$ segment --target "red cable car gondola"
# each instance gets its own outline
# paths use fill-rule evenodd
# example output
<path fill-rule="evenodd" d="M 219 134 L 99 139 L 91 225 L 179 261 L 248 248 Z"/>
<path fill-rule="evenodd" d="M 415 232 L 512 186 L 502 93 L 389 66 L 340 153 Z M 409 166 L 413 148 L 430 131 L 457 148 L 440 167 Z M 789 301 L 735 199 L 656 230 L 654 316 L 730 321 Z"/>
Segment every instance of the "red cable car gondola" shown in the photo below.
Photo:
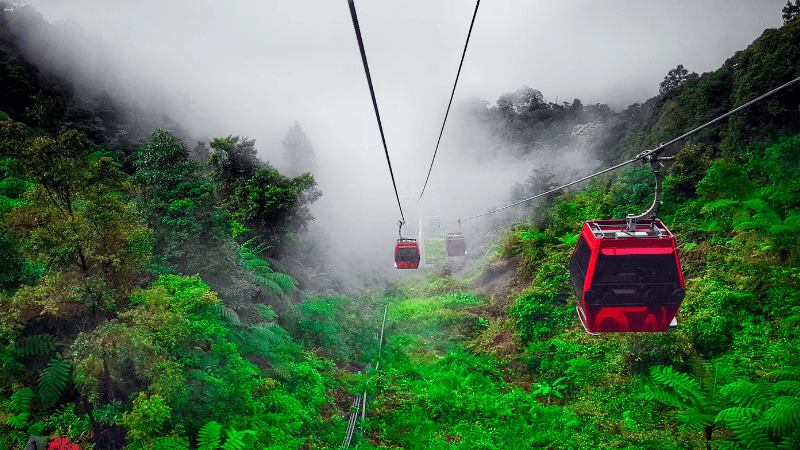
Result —
<path fill-rule="evenodd" d="M 591 333 L 612 332 L 663 332 L 670 328 L 685 294 L 684 283 L 676 250 L 675 238 L 659 219 L 639 222 L 631 232 L 625 220 L 602 220 L 585 222 L 570 262 L 570 273 L 577 300 L 577 313 L 586 330 Z"/>
<path fill-rule="evenodd" d="M 395 250 L 395 267 L 399 269 L 417 269 L 420 261 L 420 254 L 417 239 L 399 238 Z"/>
<path fill-rule="evenodd" d="M 399 223 L 399 236 L 395 249 L 395 267 L 399 269 L 417 269 L 421 258 L 418 245 L 416 239 L 402 237 L 402 227 L 405 223 L 401 221 Z"/>
<path fill-rule="evenodd" d="M 466 243 L 463 234 L 459 232 L 460 233 L 448 233 L 445 239 L 446 249 L 447 257 L 465 256 L 466 252 Z"/>
<path fill-rule="evenodd" d="M 663 166 L 659 161 L 669 158 L 650 157 L 650 161 L 656 180 L 654 204 L 642 215 L 630 215 L 624 220 L 598 220 L 585 222 L 570 259 L 570 275 L 576 295 L 578 315 L 586 331 L 593 334 L 605 332 L 662 332 L 677 326 L 676 314 L 685 296 L 684 282 L 678 257 L 675 238 L 662 222 L 654 216 L 661 201 L 661 186 L 664 176 Z"/>

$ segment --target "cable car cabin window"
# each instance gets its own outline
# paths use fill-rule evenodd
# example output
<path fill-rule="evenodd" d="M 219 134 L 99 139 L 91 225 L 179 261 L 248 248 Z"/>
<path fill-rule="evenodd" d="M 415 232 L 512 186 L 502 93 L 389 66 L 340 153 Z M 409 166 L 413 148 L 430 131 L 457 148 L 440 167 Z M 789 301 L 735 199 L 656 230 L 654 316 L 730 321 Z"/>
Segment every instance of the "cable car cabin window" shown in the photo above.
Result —
<path fill-rule="evenodd" d="M 583 298 L 583 291 L 586 275 L 590 261 L 591 255 L 591 250 L 582 235 L 577 243 L 570 261 L 570 272 L 571 280 L 573 284 L 576 296 L 579 300 Z"/>
<path fill-rule="evenodd" d="M 398 248 L 397 247 L 395 260 L 399 262 L 420 262 L 420 255 L 416 247 L 402 247 Z"/>
<path fill-rule="evenodd" d="M 684 297 L 676 292 L 680 289 L 680 281 L 675 257 L 673 253 L 658 254 L 611 255 L 605 255 L 601 253 L 598 257 L 590 290 L 585 300 L 594 306 L 678 306 Z"/>

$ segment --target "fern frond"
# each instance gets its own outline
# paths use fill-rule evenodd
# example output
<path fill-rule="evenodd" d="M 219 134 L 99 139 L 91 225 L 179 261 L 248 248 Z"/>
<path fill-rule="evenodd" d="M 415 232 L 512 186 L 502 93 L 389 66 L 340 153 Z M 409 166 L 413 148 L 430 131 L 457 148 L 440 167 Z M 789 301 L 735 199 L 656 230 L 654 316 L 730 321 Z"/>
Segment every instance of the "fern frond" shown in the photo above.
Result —
<path fill-rule="evenodd" d="M 236 311 L 229 307 L 221 303 L 220 303 L 215 306 L 214 311 L 217 316 L 221 318 L 227 319 L 232 325 L 237 326 L 241 325 L 241 321 Z"/>
<path fill-rule="evenodd" d="M 792 381 L 779 381 L 774 384 L 774 391 L 777 393 L 782 393 L 794 397 L 800 397 L 800 381 L 790 380 Z"/>
<path fill-rule="evenodd" d="M 648 400 L 655 400 L 663 404 L 673 407 L 680 408 L 685 406 L 682 398 L 672 391 L 656 386 L 645 386 L 645 392 L 644 397 Z"/>
<path fill-rule="evenodd" d="M 285 291 L 289 291 L 295 288 L 295 282 L 293 278 L 285 273 L 281 273 L 275 272 L 273 278 L 276 283 Z"/>
<path fill-rule="evenodd" d="M 737 206 L 741 201 L 730 199 L 720 199 L 706 204 L 705 204 L 701 210 L 701 214 L 711 213 L 718 209 L 728 209 L 733 206 Z"/>
<path fill-rule="evenodd" d="M 678 421 L 682 422 L 681 428 L 685 430 L 689 429 L 699 431 L 703 430 L 707 426 L 713 424 L 716 417 L 716 413 L 713 414 L 705 412 L 698 408 L 690 408 L 679 412 L 676 417 Z"/>
<path fill-rule="evenodd" d="M 259 305 L 258 306 L 259 312 L 264 316 L 266 320 L 272 320 L 276 318 L 277 317 L 277 313 L 275 313 L 271 306 L 261 304 Z"/>
<path fill-rule="evenodd" d="M 30 416 L 30 412 L 24 412 L 17 414 L 8 418 L 6 423 L 13 428 L 18 429 L 24 429 L 27 427 Z"/>
<path fill-rule="evenodd" d="M 760 382 L 754 383 L 745 380 L 741 380 L 726 386 L 722 389 L 722 393 L 729 396 L 733 403 L 741 407 L 758 409 L 762 411 L 768 408 L 774 400 L 774 384 Z"/>
<path fill-rule="evenodd" d="M 768 373 L 763 377 L 764 381 L 800 381 L 800 366 L 796 366 L 787 368 Z"/>
<path fill-rule="evenodd" d="M 26 337 L 17 342 L 18 348 L 23 352 L 23 356 L 33 356 L 48 355 L 56 350 L 55 336 L 47 334 L 40 334 Z"/>
<path fill-rule="evenodd" d="M 718 443 L 720 444 L 715 448 L 718 450 L 744 450 L 744 447 L 740 446 L 738 442 L 730 440 L 726 441 L 722 441 Z"/>
<path fill-rule="evenodd" d="M 758 212 L 762 212 L 766 211 L 768 207 L 768 203 L 764 199 L 758 198 L 752 198 L 743 202 L 742 201 L 742 205 L 750 209 L 754 210 Z"/>
<path fill-rule="evenodd" d="M 255 437 L 254 432 L 251 430 L 238 431 L 232 428 L 225 430 L 227 438 L 225 442 L 222 446 L 222 450 L 243 450 L 251 447 Z"/>
<path fill-rule="evenodd" d="M 794 213 L 790 215 L 789 215 L 784 222 L 787 226 L 795 229 L 800 228 L 800 213 Z"/>
<path fill-rule="evenodd" d="M 767 431 L 772 433 L 777 436 L 788 436 L 793 430 L 800 429 L 800 399 L 791 397 L 784 396 L 779 398 L 776 404 L 765 412 L 762 419 L 762 422 Z"/>
<path fill-rule="evenodd" d="M 269 293 L 277 296 L 281 296 L 284 292 L 280 285 L 271 277 L 268 277 L 256 275 L 253 278 L 253 282 L 260 286 L 264 290 Z"/>
<path fill-rule="evenodd" d="M 777 446 L 777 450 L 795 450 L 800 448 L 800 428 L 796 428 L 790 435 L 783 438 Z"/>
<path fill-rule="evenodd" d="M 704 397 L 698 381 L 693 378 L 688 374 L 677 372 L 670 366 L 654 366 L 651 370 L 651 374 L 654 380 L 670 389 L 671 394 L 664 389 L 662 398 L 666 400 L 677 401 L 680 403 L 666 403 L 672 406 L 682 407 L 691 406 L 696 406 L 700 403 L 700 399 Z"/>
<path fill-rule="evenodd" d="M 766 430 L 761 426 L 759 422 L 761 415 L 759 411 L 753 408 L 734 407 L 725 409 L 717 415 L 716 422 L 722 424 L 733 431 L 736 438 L 745 449 L 757 449 L 762 450 L 774 448 L 773 443 L 769 441 L 769 436 Z"/>
<path fill-rule="evenodd" d="M 26 387 L 12 395 L 9 400 L 10 400 L 10 412 L 18 414 L 20 413 L 27 412 L 30 406 L 34 394 L 30 387 Z"/>
<path fill-rule="evenodd" d="M 289 269 L 286 265 L 275 259 L 267 256 L 262 256 L 262 259 L 266 261 L 275 272 L 284 273 L 289 273 Z"/>
<path fill-rule="evenodd" d="M 222 427 L 221 425 L 214 421 L 210 421 L 199 430 L 198 435 L 198 450 L 217 450 L 220 444 Z"/>
<path fill-rule="evenodd" d="M 155 440 L 152 446 L 152 450 L 189 450 L 189 444 L 187 438 L 175 437 L 163 437 Z"/>
<path fill-rule="evenodd" d="M 284 363 L 273 364 L 272 370 L 275 374 L 277 376 L 285 380 L 290 378 L 293 373 L 292 367 Z"/>
<path fill-rule="evenodd" d="M 251 254 L 245 255 L 240 255 L 242 266 L 246 269 L 258 273 L 272 273 L 273 271 L 267 262 Z"/>
<path fill-rule="evenodd" d="M 43 372 L 39 380 L 38 387 L 39 396 L 44 406 L 53 406 L 61 395 L 70 377 L 70 365 L 68 362 L 56 359 L 51 359 L 47 367 Z"/>

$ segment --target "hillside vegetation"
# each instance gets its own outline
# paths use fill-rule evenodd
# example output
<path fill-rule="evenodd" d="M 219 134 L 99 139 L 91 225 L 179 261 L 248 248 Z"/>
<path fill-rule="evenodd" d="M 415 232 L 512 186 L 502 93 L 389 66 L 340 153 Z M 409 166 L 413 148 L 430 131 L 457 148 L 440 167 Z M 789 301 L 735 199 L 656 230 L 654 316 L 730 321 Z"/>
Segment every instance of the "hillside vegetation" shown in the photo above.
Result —
<path fill-rule="evenodd" d="M 341 447 L 430 449 L 585 448 L 800 449 L 800 88 L 795 86 L 667 150 L 673 157 L 659 215 L 677 236 L 687 290 L 675 330 L 666 333 L 587 335 L 576 317 L 568 269 L 571 250 L 583 221 L 643 211 L 652 200 L 652 175 L 642 167 L 619 171 L 526 208 L 529 219 L 505 227 L 483 259 L 445 262 L 359 295 L 320 295 L 307 267 L 323 267 L 319 262 L 289 266 L 287 253 L 314 246 L 303 230 L 310 221 L 309 206 L 321 195 L 310 172 L 289 178 L 256 156 L 255 142 L 231 135 L 190 150 L 165 118 L 158 124 L 110 97 L 95 97 L 35 63 L 26 38 L 11 33 L 8 22 L 48 27 L 30 7 L 0 9 L 0 391 L 0 449 L 23 449 L 30 442 L 53 449 L 316 449 Z M 526 87 L 502 96 L 492 108 L 483 102 L 461 104 L 460 120 L 473 121 L 489 138 L 491 152 L 470 157 L 543 155 L 588 138 L 603 165 L 618 162 L 679 135 L 800 75 L 800 19 L 765 33 L 714 72 L 697 75 L 679 66 L 664 78 L 659 96 L 616 113 L 602 104 L 547 103 L 540 92 Z M 558 174 L 539 168 L 509 195 L 514 200 L 552 185 Z"/>

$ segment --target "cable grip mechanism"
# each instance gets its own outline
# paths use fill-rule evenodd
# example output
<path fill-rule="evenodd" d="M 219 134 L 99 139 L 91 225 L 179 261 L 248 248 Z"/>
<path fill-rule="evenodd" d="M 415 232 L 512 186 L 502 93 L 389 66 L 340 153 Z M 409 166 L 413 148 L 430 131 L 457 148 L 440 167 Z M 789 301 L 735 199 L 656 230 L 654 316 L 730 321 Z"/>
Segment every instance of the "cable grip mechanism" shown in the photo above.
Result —
<path fill-rule="evenodd" d="M 644 220 L 651 219 L 655 219 L 659 205 L 662 203 L 661 197 L 662 193 L 662 183 L 666 174 L 666 168 L 662 161 L 672 160 L 672 157 L 660 157 L 649 155 L 643 159 L 650 163 L 655 179 L 655 190 L 654 201 L 648 210 L 643 213 L 638 215 L 628 214 L 625 219 L 627 226 L 627 231 L 631 232 L 635 232 L 637 223 Z M 650 224 L 653 226 L 654 222 Z"/>

